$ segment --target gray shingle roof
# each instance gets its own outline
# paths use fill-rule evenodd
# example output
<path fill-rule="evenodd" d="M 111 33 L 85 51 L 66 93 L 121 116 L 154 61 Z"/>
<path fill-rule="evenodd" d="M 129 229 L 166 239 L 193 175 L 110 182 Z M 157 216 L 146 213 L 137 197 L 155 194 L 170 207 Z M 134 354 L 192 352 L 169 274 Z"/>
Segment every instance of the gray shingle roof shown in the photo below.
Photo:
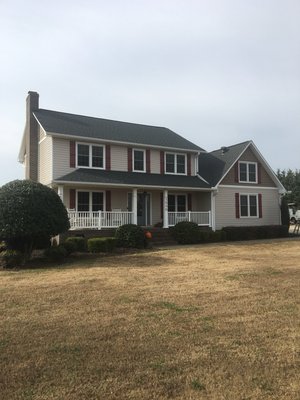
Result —
<path fill-rule="evenodd" d="M 157 186 L 162 188 L 175 187 L 191 188 L 192 189 L 209 189 L 210 186 L 196 176 L 166 175 L 142 173 L 117 171 L 111 171 L 90 169 L 80 168 L 70 173 L 55 180 L 57 182 L 92 183 L 96 183 L 110 185 L 134 185 L 146 187 L 149 186 Z"/>
<path fill-rule="evenodd" d="M 76 136 L 79 138 L 93 138 L 111 141 L 110 140 L 128 143 L 134 143 L 147 145 L 160 146 L 164 147 L 198 151 L 202 149 L 193 143 L 189 141 L 167 128 L 117 121 L 78 115 L 42 109 L 38 109 L 34 114 L 46 132 Z"/>
<path fill-rule="evenodd" d="M 199 174 L 214 187 L 228 171 L 243 152 L 247 148 L 251 141 L 247 141 L 245 142 L 226 147 L 227 150 L 223 152 L 222 149 L 215 150 L 209 153 L 201 153 L 199 157 Z"/>

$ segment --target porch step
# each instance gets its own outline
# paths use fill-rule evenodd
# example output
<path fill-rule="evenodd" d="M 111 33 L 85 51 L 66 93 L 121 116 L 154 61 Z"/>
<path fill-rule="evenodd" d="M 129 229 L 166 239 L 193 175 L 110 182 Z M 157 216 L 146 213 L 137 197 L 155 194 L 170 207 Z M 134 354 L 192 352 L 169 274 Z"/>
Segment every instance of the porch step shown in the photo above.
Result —
<path fill-rule="evenodd" d="M 156 228 L 150 227 L 148 228 L 144 228 L 145 233 L 146 231 L 151 232 L 152 236 L 151 243 L 155 246 L 165 246 L 174 245 L 178 244 L 173 238 L 170 233 L 169 229 L 161 228 Z"/>

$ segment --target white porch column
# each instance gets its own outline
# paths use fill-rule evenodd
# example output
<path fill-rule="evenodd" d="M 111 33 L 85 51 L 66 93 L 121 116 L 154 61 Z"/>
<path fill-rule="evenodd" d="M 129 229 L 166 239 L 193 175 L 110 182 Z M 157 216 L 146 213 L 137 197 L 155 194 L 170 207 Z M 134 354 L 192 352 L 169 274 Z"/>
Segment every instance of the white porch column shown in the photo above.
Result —
<path fill-rule="evenodd" d="M 167 228 L 169 227 L 168 214 L 168 190 L 165 189 L 163 192 L 163 228 Z"/>
<path fill-rule="evenodd" d="M 133 220 L 133 224 L 136 224 L 137 226 L 137 190 L 135 187 L 132 192 L 132 204 Z"/>
<path fill-rule="evenodd" d="M 64 203 L 64 189 L 63 185 L 59 185 L 58 188 L 58 194 L 63 203 Z"/>
<path fill-rule="evenodd" d="M 214 232 L 216 229 L 216 217 L 215 219 L 216 213 L 216 209 L 215 198 L 217 194 L 217 190 L 215 190 L 211 192 L 211 227 Z"/>

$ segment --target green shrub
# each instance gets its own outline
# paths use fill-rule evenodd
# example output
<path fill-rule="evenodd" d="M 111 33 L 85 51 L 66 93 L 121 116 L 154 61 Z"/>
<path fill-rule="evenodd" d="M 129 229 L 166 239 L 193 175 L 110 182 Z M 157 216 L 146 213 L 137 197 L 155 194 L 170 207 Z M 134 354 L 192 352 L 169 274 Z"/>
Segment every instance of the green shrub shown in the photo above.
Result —
<path fill-rule="evenodd" d="M 21 251 L 8 249 L 9 250 L 5 250 L 0 253 L 0 265 L 4 268 L 11 268 L 21 266 L 24 262 L 24 255 L 20 252 Z"/>
<path fill-rule="evenodd" d="M 232 241 L 245 240 L 262 239 L 266 239 L 282 237 L 288 237 L 288 226 L 284 225 L 266 225 L 264 226 L 256 226 L 234 227 L 224 227 L 222 230 L 226 235 L 227 240 Z"/>
<path fill-rule="evenodd" d="M 112 252 L 115 248 L 116 243 L 116 239 L 115 238 L 107 237 L 100 237 L 98 238 L 92 238 L 88 239 L 87 244 L 88 251 L 93 253 L 106 252 Z"/>
<path fill-rule="evenodd" d="M 3 241 L 1 242 L 0 243 L 0 253 L 6 250 L 7 248 L 7 246 L 5 242 Z"/>
<path fill-rule="evenodd" d="M 132 224 L 126 224 L 121 226 L 116 230 L 115 237 L 117 246 L 121 247 L 130 248 L 144 248 L 146 245 L 146 241 L 143 229 L 139 226 Z"/>
<path fill-rule="evenodd" d="M 67 253 L 67 255 L 71 255 L 73 253 L 77 251 L 77 247 L 75 242 L 73 241 L 65 241 L 60 245 L 64 247 Z"/>
<path fill-rule="evenodd" d="M 63 245 L 58 245 L 60 246 L 53 246 L 45 250 L 44 253 L 45 257 L 49 260 L 58 262 L 63 260 L 67 255 L 67 251 Z"/>
<path fill-rule="evenodd" d="M 75 249 L 74 251 L 82 252 L 86 252 L 87 250 L 87 243 L 85 238 L 83 237 L 68 237 L 65 241 L 64 243 L 71 242 L 75 245 Z"/>
<path fill-rule="evenodd" d="M 178 243 L 183 244 L 190 244 L 199 243 L 202 232 L 201 231 L 197 224 L 193 222 L 183 221 L 176 224 L 171 231 L 172 236 L 173 236 Z"/>

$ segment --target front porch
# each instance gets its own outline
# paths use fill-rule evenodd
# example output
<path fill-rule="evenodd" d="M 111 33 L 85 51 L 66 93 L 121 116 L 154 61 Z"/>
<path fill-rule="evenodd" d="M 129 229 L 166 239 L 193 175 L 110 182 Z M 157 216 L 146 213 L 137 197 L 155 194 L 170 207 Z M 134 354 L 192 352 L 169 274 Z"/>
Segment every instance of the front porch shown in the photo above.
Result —
<path fill-rule="evenodd" d="M 104 228 L 116 228 L 122 225 L 136 223 L 137 217 L 135 217 L 133 212 L 123 211 L 103 211 L 85 212 L 70 210 L 68 210 L 68 214 L 70 222 L 70 230 L 89 229 L 95 229 L 100 230 Z M 172 227 L 177 223 L 183 221 L 188 221 L 197 223 L 200 226 L 211 227 L 211 212 L 209 211 L 203 212 L 188 211 L 184 212 L 167 212 L 166 216 L 168 220 L 163 222 L 164 228 Z"/>

